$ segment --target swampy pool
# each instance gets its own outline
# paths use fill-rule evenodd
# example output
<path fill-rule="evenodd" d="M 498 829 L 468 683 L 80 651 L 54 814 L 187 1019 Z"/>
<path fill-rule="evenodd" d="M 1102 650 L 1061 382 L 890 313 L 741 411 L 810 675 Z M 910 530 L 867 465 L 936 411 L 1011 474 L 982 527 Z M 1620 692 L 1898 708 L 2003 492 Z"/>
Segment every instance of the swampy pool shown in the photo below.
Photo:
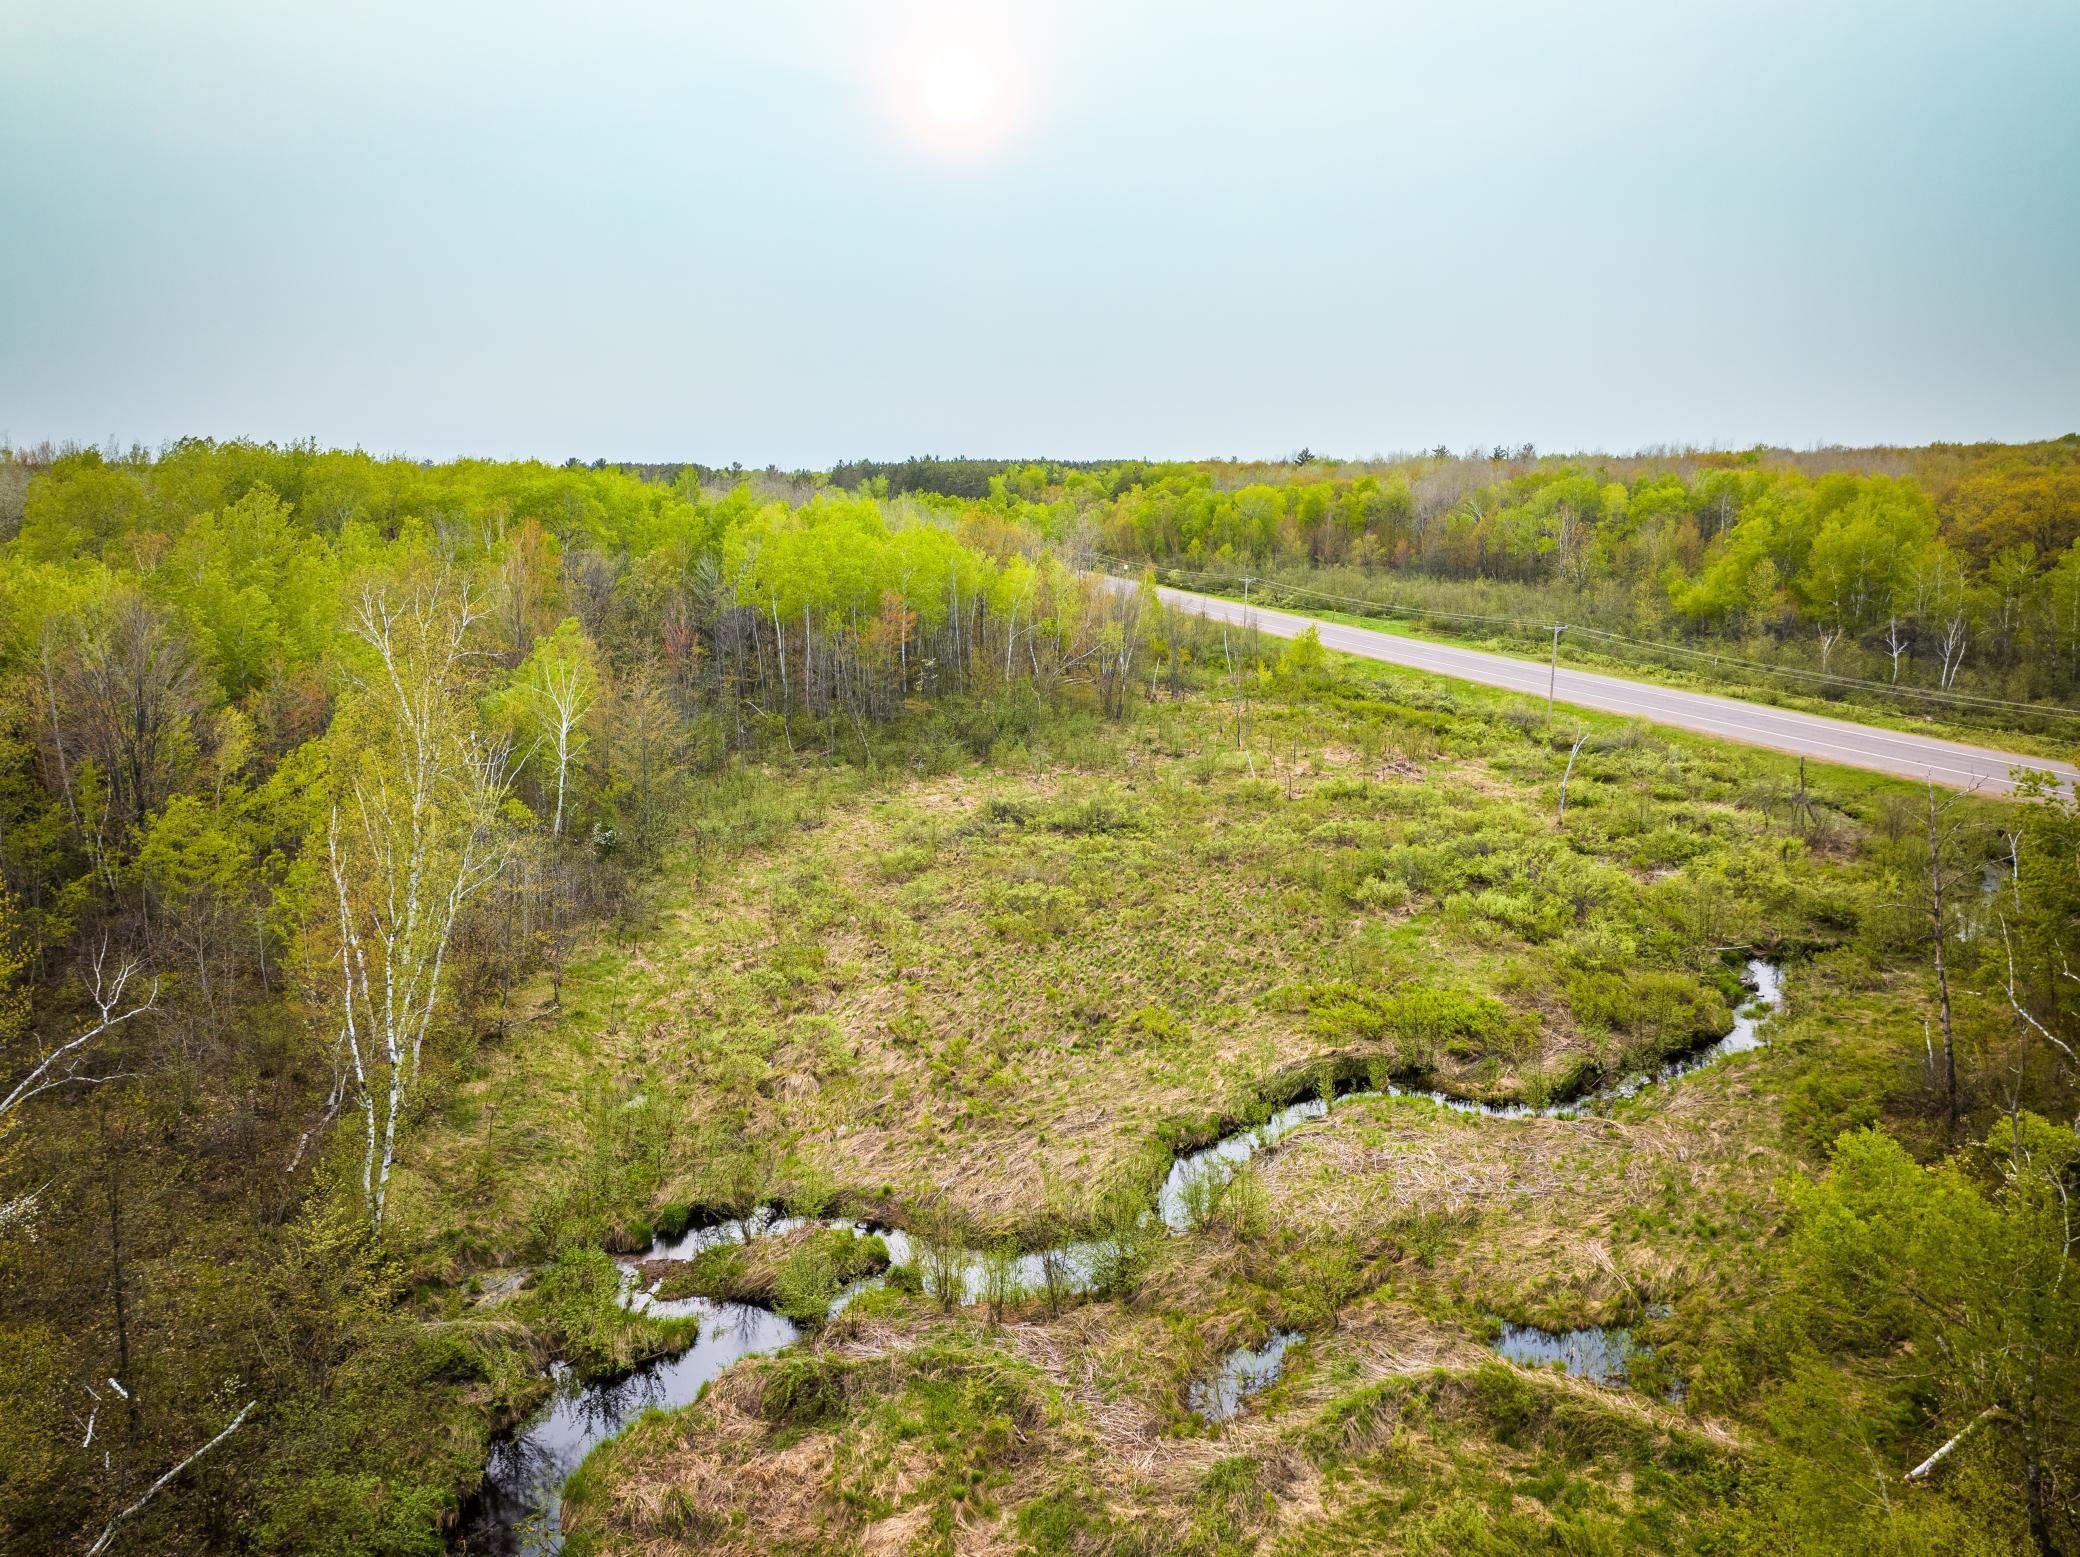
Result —
<path fill-rule="evenodd" d="M 1602 1385 L 1625 1385 L 1631 1358 L 1644 1352 L 1635 1345 L 1630 1331 L 1624 1328 L 1586 1327 L 1556 1333 L 1533 1326 L 1504 1323 L 1493 1347 L 1506 1360 L 1528 1367 L 1562 1366 L 1568 1374 Z"/>
<path fill-rule="evenodd" d="M 1273 1333 L 1261 1348 L 1240 1347 L 1230 1352 L 1210 1379 L 1192 1382 L 1187 1391 L 1187 1406 L 1211 1425 L 1233 1418 L 1247 1399 L 1277 1381 L 1283 1370 L 1287 1351 L 1306 1339 L 1300 1332 L 1281 1331 Z"/>

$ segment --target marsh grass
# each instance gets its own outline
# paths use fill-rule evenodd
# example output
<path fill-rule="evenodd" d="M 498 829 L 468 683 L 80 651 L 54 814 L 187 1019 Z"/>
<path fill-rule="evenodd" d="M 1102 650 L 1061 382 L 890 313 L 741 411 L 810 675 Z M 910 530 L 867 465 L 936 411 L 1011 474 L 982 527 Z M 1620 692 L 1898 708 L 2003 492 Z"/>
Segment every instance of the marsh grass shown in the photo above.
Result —
<path fill-rule="evenodd" d="M 1863 832 L 1890 790 L 1869 776 L 1817 773 L 1830 824 L 1791 830 L 1781 758 L 1594 718 L 1562 829 L 1550 804 L 1565 754 L 1504 695 L 1367 670 L 1306 696 L 1264 696 L 1252 759 L 1237 753 L 1224 706 L 1192 698 L 1143 706 L 1132 723 L 966 737 L 898 774 L 778 772 L 739 778 L 642 907 L 643 932 L 577 960 L 562 1001 L 480 1060 L 469 1106 L 427 1135 L 408 1180 L 475 1258 L 537 1258 L 713 1210 L 777 1201 L 906 1225 L 920 1253 L 793 1362 L 805 1405 L 767 1414 L 756 1396 L 772 1363 L 732 1371 L 698 1408 L 612 1448 L 581 1521 L 618 1550 L 656 1541 L 765 1552 L 816 1529 L 945 1550 L 957 1529 L 998 1529 L 1036 1549 L 1349 1551 L 1385 1523 L 1406 1550 L 1669 1550 L 1696 1521 L 1698 1464 L 1675 1412 L 1483 1368 L 1487 1315 L 1551 1324 L 1634 1321 L 1699 1413 L 1738 1410 L 1756 1373 L 1739 1314 L 1754 1303 L 1775 1218 L 1772 1186 L 1848 1121 L 1898 1115 L 1912 1078 L 1889 1031 L 1919 993 L 1877 911 L 1883 879 Z M 1742 957 L 1767 948 L 1794 959 L 1791 995 L 1770 1046 L 1587 1120 L 1477 1120 L 1414 1098 L 1348 1102 L 1192 1201 L 1192 1237 L 1154 1237 L 1141 1216 L 1172 1155 L 1288 1101 L 1417 1074 L 1467 1097 L 1547 1103 L 1724 1030 Z M 1232 1338 L 1277 1325 L 1310 1334 L 1306 1374 L 1262 1399 L 1214 1450 L 1186 1420 L 1184 1388 Z M 1045 1262 L 1039 1291 L 1009 1289 L 1010 1249 L 1097 1242 L 1100 1293 L 1083 1299 Z M 784 1256 L 765 1278 L 807 1304 L 837 1278 L 826 1255 Z M 955 1249 L 984 1248 L 980 1291 L 955 1293 Z M 555 1303 L 574 1335 L 603 1320 L 581 1291 Z M 743 1258 L 716 1279 L 749 1291 Z"/>
<path fill-rule="evenodd" d="M 538 1245 L 558 1229 L 649 1219 L 661 1201 L 737 1205 L 820 1174 L 831 1195 L 940 1193 L 975 1209 L 1038 1221 L 1037 1184 L 1049 1172 L 1085 1186 L 1084 1219 L 1165 1123 L 1227 1098 L 1215 1115 L 1243 1112 L 1271 1074 L 1346 1041 L 1366 1049 L 1360 1060 L 1490 1099 L 1553 1092 L 1564 1076 L 1616 1069 L 1684 1021 L 1707 1022 L 1719 957 L 1669 931 L 1662 899 L 1687 893 L 1698 920 L 1736 931 L 1770 894 L 1751 890 L 1772 837 L 1720 757 L 1653 735 L 1613 745 L 1601 758 L 1673 797 L 1627 808 L 1588 805 L 1566 836 L 1546 823 L 1543 743 L 1411 681 L 1338 686 L 1311 703 L 1266 706 L 1270 754 L 1294 784 L 1252 782 L 1216 741 L 1217 706 L 1155 704 L 1137 726 L 1076 738 L 1087 768 L 1041 761 L 1012 773 L 962 770 L 893 787 L 847 775 L 767 779 L 788 798 L 762 802 L 751 779 L 735 780 L 720 815 L 743 825 L 741 862 L 723 871 L 711 828 L 699 871 L 673 865 L 646 911 L 656 930 L 628 949 L 603 947 L 572 968 L 551 1038 L 515 1034 L 519 1063 L 486 1074 L 472 1119 L 423 1171 L 513 1190 Z M 1407 719 L 1422 719 L 1439 748 L 1423 781 L 1357 770 L 1361 746 Z M 581 1101 L 604 1070 L 658 1122 L 645 1137 Z M 583 1183 L 542 1184 L 543 1169 L 577 1154 L 539 1149 L 589 1119 Z M 1706 855 L 1662 864 L 1650 840 L 1674 830 L 1706 839 Z M 511 1236 L 485 1231 L 490 1248 L 517 1253 Z M 1798 933 L 1797 914 L 1776 916 L 1776 934 Z"/>

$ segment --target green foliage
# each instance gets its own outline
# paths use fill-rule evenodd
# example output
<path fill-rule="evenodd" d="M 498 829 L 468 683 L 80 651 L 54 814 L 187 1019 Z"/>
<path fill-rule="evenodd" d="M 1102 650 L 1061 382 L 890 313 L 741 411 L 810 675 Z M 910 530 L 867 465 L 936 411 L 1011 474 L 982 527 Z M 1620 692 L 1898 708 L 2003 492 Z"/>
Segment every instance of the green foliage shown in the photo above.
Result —
<path fill-rule="evenodd" d="M 318 1557 L 436 1557 L 447 1548 L 438 1527 L 453 1495 L 437 1484 L 394 1485 L 380 1470 L 351 1471 L 315 1464 L 292 1479 L 270 1488 L 268 1517 L 255 1533 L 260 1550 L 314 1554 Z"/>
<path fill-rule="evenodd" d="M 1726 1032 L 1732 1018 L 1722 994 L 1683 974 L 1645 970 L 1624 972 L 1576 971 L 1567 976 L 1566 997 L 1578 1021 L 1590 1026 L 1647 1039 L 1657 1047 L 1673 1049 Z"/>
<path fill-rule="evenodd" d="M 1441 633 L 1488 633 L 1516 652 L 1544 652 L 1546 624 L 1558 620 L 1615 631 L 1637 642 L 1676 640 L 1667 651 L 1569 639 L 1563 653 L 1686 680 L 1701 662 L 1680 650 L 1705 646 L 1728 657 L 1710 667 L 1715 691 L 1730 671 L 1774 696 L 1797 696 L 1810 685 L 1772 677 L 1767 667 L 1832 671 L 1876 683 L 1851 699 L 1899 715 L 1894 683 L 2013 696 L 2019 680 L 2039 702 L 2069 697 L 2080 671 L 2080 555 L 2080 477 L 2067 439 L 2031 445 L 1837 451 L 1826 458 L 1762 450 L 1695 463 L 1526 457 L 1503 469 L 1433 454 L 1359 468 L 1263 467 L 1244 485 L 1229 467 L 1122 468 L 1105 484 L 1062 470 L 1061 492 L 1099 517 L 1102 551 L 1127 561 L 1152 560 L 1182 570 L 1165 581 L 1241 594 L 1246 573 L 1256 601 L 1312 608 L 1368 604 Z M 1945 717 L 2001 725 L 2014 716 L 1950 708 Z M 1468 617 L 1517 624 L 1468 628 Z M 1765 667 L 1734 672 L 1731 658 Z M 1027 510 L 1000 497 L 1007 516 Z"/>
<path fill-rule="evenodd" d="M 544 808 L 552 811 L 551 833 L 563 833 L 569 774 L 579 766 L 590 741 L 588 725 L 599 698 L 601 677 L 596 648 L 575 617 L 564 619 L 552 632 L 538 639 L 509 682 L 488 700 L 490 721 L 509 729 L 521 754 L 521 765 L 542 771 L 536 787 L 553 797 Z"/>
<path fill-rule="evenodd" d="M 1471 1379 L 1474 1398 L 1498 1439 L 1506 1444 L 1521 1446 L 1528 1430 L 1543 1416 L 1545 1403 L 1518 1371 L 1498 1361 L 1481 1364 Z"/>
<path fill-rule="evenodd" d="M 650 1320 L 629 1310 L 620 1301 L 622 1276 L 612 1257 L 600 1250 L 574 1248 L 563 1251 L 541 1270 L 526 1295 L 529 1310 L 581 1377 L 614 1374 L 671 1348 L 688 1322 Z"/>
<path fill-rule="evenodd" d="M 790 1351 L 761 1365 L 759 1407 L 769 1421 L 800 1427 L 814 1427 L 837 1419 L 847 1407 L 849 1366 L 821 1352 Z"/>
<path fill-rule="evenodd" d="M 1021 1506 L 1016 1513 L 1015 1527 L 1020 1538 L 1037 1557 L 1052 1557 L 1079 1551 L 1087 1539 L 1102 1534 L 1109 1525 L 1101 1510 L 1094 1507 L 1073 1489 L 1045 1494 Z"/>
<path fill-rule="evenodd" d="M 1102 790 L 1090 793 L 1048 809 L 1040 818 L 1041 824 L 1051 831 L 1074 837 L 1103 836 L 1132 833 L 1144 829 L 1149 823 L 1140 810 L 1115 793 Z"/>
<path fill-rule="evenodd" d="M 2080 1272 L 2075 1271 L 2069 1200 L 2080 1144 L 2074 1129 L 2027 1114 L 1998 1122 L 1981 1151 L 1925 1169 L 1885 1133 L 1869 1129 L 1841 1137 L 1824 1178 L 1794 1187 L 1795 1224 L 1784 1255 L 1790 1277 L 1784 1322 L 1807 1346 L 1886 1358 L 1894 1373 L 1896 1426 L 1863 1424 L 1858 1431 L 1887 1443 L 1889 1457 L 1904 1461 L 1978 1422 L 1977 1437 L 1956 1473 L 1934 1472 L 1931 1481 L 1990 1522 L 2011 1524 L 2019 1507 L 2044 1544 L 2076 1523 L 2073 1421 L 2080 1420 Z M 1781 1403 L 1812 1402 L 1815 1390 L 1794 1373 Z M 1847 1521 L 1837 1498 L 1823 1503 Z"/>
<path fill-rule="evenodd" d="M 70 1484 L 72 1421 L 65 1408 L 66 1394 L 74 1385 L 72 1347 L 62 1333 L 37 1325 L 0 1325 L 0 1527 L 55 1544 L 70 1521 L 82 1517 L 86 1505 L 80 1489 Z"/>
<path fill-rule="evenodd" d="M 1311 625 L 1289 641 L 1280 659 L 1278 670 L 1280 678 L 1296 688 L 1306 689 L 1318 686 L 1325 678 L 1327 655 L 1321 643 L 1318 629 Z"/>
<path fill-rule="evenodd" d="M 1280 1157 L 1206 1192 L 1203 1239 L 1172 1242 L 1142 1223 L 1158 1119 L 1189 1119 L 1195 1139 L 1289 1083 L 1301 1095 L 1421 1067 L 1457 1087 L 1565 1096 L 1624 1046 L 1655 1049 L 1724 1027 L 1716 946 L 1847 946 L 1798 1035 L 1747 1067 L 1756 1158 L 1777 1164 L 1856 1122 L 1916 1129 L 1920 938 L 1899 860 L 1861 850 L 1881 793 L 1826 776 L 1821 821 L 1787 822 L 1781 762 L 1599 726 L 1562 835 L 1546 817 L 1553 752 L 1516 701 L 1400 675 L 1351 676 L 1315 639 L 1240 646 L 1241 698 L 1195 698 L 1226 664 L 1222 636 L 1077 579 L 1033 538 L 1095 532 L 1116 552 L 1344 566 L 1295 580 L 1445 609 L 1520 608 L 1805 663 L 1824 624 L 1864 672 L 1895 609 L 1914 641 L 1903 676 L 1928 680 L 1947 624 L 1972 648 L 1957 685 L 2031 698 L 2072 687 L 2080 564 L 2057 452 L 1951 454 L 1961 477 L 1815 479 L 1775 456 L 1617 469 L 1539 464 L 1426 483 L 1433 469 L 1002 468 L 963 504 L 773 499 L 773 484 L 189 442 L 152 457 L 61 456 L 0 521 L 0 1077 L 81 1015 L 77 969 L 105 932 L 161 979 L 159 1009 L 96 1051 L 122 1083 L 46 1095 L 0 1145 L 0 1206 L 34 1189 L 54 1213 L 0 1247 L 0 1545 L 63 1549 L 222 1424 L 250 1390 L 262 1411 L 135 1528 L 137 1548 L 422 1552 L 480 1469 L 487 1435 L 534 1405 L 552 1352 L 599 1376 L 684 1342 L 685 1330 L 628 1314 L 608 1247 L 684 1231 L 694 1207 L 914 1202 L 946 1153 L 962 1193 L 1003 1196 L 976 1224 L 1089 1233 L 1107 1297 L 1070 1321 L 1161 1328 L 1209 1290 L 1247 1323 L 1302 1321 L 1325 1339 L 1406 1301 L 1435 1325 L 1476 1325 L 1468 1261 L 1537 1211 L 1401 1209 L 1329 1235 L 1293 1224 Z M 1761 1491 L 1727 1515 L 1761 1549 L 1966 1549 L 2013 1536 L 2027 1401 L 2015 1359 L 2041 1356 L 2052 1487 L 2070 1487 L 2069 1333 L 2048 1232 L 2072 1153 L 2055 1128 L 2033 1121 L 1931 1174 L 1857 1146 L 1795 1211 L 1791 1363 L 1716 1311 L 1777 1211 L 1718 1182 L 1644 1187 L 1607 1274 L 1677 1303 L 1670 1346 L 1698 1408 L 1740 1415 Z M 484 604 L 443 698 L 461 740 L 509 735 L 526 756 L 502 874 L 450 948 L 383 1239 L 357 1210 L 360 1132 L 329 989 L 341 950 L 322 840 L 344 780 L 395 781 L 399 727 L 373 716 L 377 661 L 342 629 L 358 580 L 420 577 L 438 565 Z M 1543 1388 L 1484 1375 L 1470 1388 L 1345 1389 L 1330 1455 L 1404 1509 L 1408 1549 L 1657 1548 L 1565 1472 L 1620 1460 L 1650 1506 L 1687 1470 Z M 923 1447 L 938 1512 L 995 1496 L 1062 1392 L 974 1338 L 976 1314 L 926 1315 L 908 1271 L 856 1311 L 891 1332 L 948 1334 L 866 1379 L 834 1365 L 773 1386 L 779 1427 L 878 1428 Z M 2015 813 L 2020 879 L 2000 899 L 2016 962 L 1989 919 L 1956 953 L 1981 1084 L 2061 1097 L 2062 1064 L 2008 1002 L 2073 1041 L 2074 812 L 2052 795 Z M 821 1234 L 701 1263 L 692 1275 L 806 1318 L 887 1257 L 878 1240 Z M 1004 1514 L 1036 1548 L 1155 1541 L 1067 1474 Z M 1279 1484 L 1242 1454 L 1209 1474 L 1190 1519 L 1206 1550 L 1260 1541 Z M 82 1387 L 117 1368 L 116 1290 L 147 1407 L 136 1432 L 80 1446 Z M 1162 1371 L 1126 1329 L 1079 1361 L 1117 1399 Z M 1984 1400 L 2006 1403 L 1928 1489 L 1895 1480 Z M 1479 1446 L 1414 1470 L 1405 1433 L 1435 1410 Z M 1876 1462 L 1904 1515 L 1866 1518 Z M 1530 1300 L 1555 1312 L 1582 1290 L 1574 1272 Z"/>
<path fill-rule="evenodd" d="M 821 1321 L 841 1288 L 851 1282 L 887 1269 L 889 1258 L 885 1243 L 876 1235 L 858 1235 L 846 1229 L 820 1231 L 800 1241 L 781 1264 L 774 1278 L 777 1309 L 786 1316 L 807 1322 Z"/>
<path fill-rule="evenodd" d="M 1419 1073 L 1433 1069 L 1444 1052 L 1466 1057 L 1493 1054 L 1512 1056 L 1524 1051 L 1536 1033 L 1536 1018 L 1515 1014 L 1493 997 L 1423 987 L 1389 992 L 1345 982 L 1310 987 L 1305 998 L 1314 1030 L 1326 1037 L 1349 1037 L 1393 1043 L 1400 1068 Z"/>

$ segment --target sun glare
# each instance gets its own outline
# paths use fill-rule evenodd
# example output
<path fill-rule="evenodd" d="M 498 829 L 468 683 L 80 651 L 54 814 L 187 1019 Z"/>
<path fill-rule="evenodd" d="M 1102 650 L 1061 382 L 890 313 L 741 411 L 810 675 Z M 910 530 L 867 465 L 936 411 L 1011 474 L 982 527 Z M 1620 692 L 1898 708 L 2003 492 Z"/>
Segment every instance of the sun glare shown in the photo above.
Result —
<path fill-rule="evenodd" d="M 920 109 L 929 119 L 951 132 L 966 132 L 984 124 L 1000 96 L 1000 86 L 991 63 L 970 49 L 950 46 L 930 53 L 918 61 L 915 84 Z"/>
<path fill-rule="evenodd" d="M 1026 94 L 1010 39 L 977 32 L 963 35 L 914 37 L 890 50 L 883 73 L 884 93 L 891 117 L 910 143 L 939 157 L 961 160 L 983 157 L 998 147 L 1024 116 Z"/>

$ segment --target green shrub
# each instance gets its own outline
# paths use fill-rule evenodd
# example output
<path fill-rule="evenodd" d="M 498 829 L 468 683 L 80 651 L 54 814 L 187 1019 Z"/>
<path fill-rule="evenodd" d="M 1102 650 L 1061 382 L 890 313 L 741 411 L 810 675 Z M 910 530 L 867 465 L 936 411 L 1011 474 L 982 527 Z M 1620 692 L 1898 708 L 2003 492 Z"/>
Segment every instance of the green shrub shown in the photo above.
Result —
<path fill-rule="evenodd" d="M 841 1360 L 813 1351 L 796 1349 L 764 1362 L 760 1372 L 759 1411 L 770 1422 L 806 1427 L 819 1426 L 838 1419 L 845 1412 L 848 1365 Z"/>
<path fill-rule="evenodd" d="M 1052 806 L 1042 815 L 1042 823 L 1050 831 L 1073 836 L 1101 836 L 1141 831 L 1147 826 L 1146 819 L 1139 809 L 1108 793 L 1100 793 Z"/>
<path fill-rule="evenodd" d="M 782 1260 L 774 1274 L 775 1308 L 787 1317 L 806 1322 L 822 1321 L 842 1286 L 888 1268 L 886 1243 L 878 1236 L 857 1234 L 846 1228 L 818 1230 L 803 1238 Z"/>
<path fill-rule="evenodd" d="M 1015 1523 L 1019 1537 L 1040 1557 L 1076 1551 L 1081 1536 L 1103 1532 L 1105 1519 L 1072 1491 L 1056 1491 L 1033 1500 L 1018 1510 Z"/>
<path fill-rule="evenodd" d="M 1732 1017 L 1722 993 L 1684 974 L 1656 971 L 1605 972 L 1575 971 L 1568 976 L 1565 995 L 1578 1021 L 1589 1027 L 1646 1039 L 1661 1047 L 1675 1047 L 1721 1035 L 1730 1028 Z"/>
<path fill-rule="evenodd" d="M 1348 892 L 1348 900 L 1354 908 L 1377 912 L 1394 912 L 1406 906 L 1413 893 L 1406 882 L 1386 876 L 1373 876 L 1360 881 Z"/>
<path fill-rule="evenodd" d="M 889 1290 L 913 1297 L 922 1296 L 924 1292 L 924 1275 L 916 1262 L 891 1266 L 888 1272 Z"/>
<path fill-rule="evenodd" d="M 1363 1453 L 1400 1421 L 1413 1384 L 1410 1380 L 1389 1377 L 1339 1396 L 1323 1409 L 1302 1440 L 1310 1459 L 1327 1470 L 1345 1458 Z"/>
<path fill-rule="evenodd" d="M 905 882 L 920 874 L 930 866 L 934 857 L 932 849 L 919 845 L 908 845 L 881 854 L 872 861 L 872 873 L 880 880 L 891 883 Z"/>
<path fill-rule="evenodd" d="M 1160 1043 L 1168 1043 L 1183 1040 L 1189 1032 L 1182 1019 L 1166 1005 L 1153 1004 L 1142 1007 L 1129 1015 L 1121 1024 L 1128 1032 L 1138 1037 Z"/>
<path fill-rule="evenodd" d="M 614 1260 L 600 1249 L 570 1249 L 543 1268 L 523 1299 L 582 1378 L 616 1373 L 680 1345 L 694 1321 L 653 1319 L 632 1312 L 621 1303 L 622 1275 Z"/>
<path fill-rule="evenodd" d="M 1541 1414 L 1539 1397 L 1528 1382 L 1506 1363 L 1495 1361 L 1483 1363 L 1472 1375 L 1473 1399 L 1498 1439 L 1513 1446 L 1522 1446 L 1525 1436 Z"/>
<path fill-rule="evenodd" d="M 446 1550 L 440 1523 L 450 1506 L 451 1492 L 444 1486 L 414 1484 L 376 1471 L 341 1470 L 330 1465 L 315 1465 L 292 1485 L 270 1490 L 267 1516 L 252 1534 L 261 1549 L 324 1557 L 437 1557 Z"/>
<path fill-rule="evenodd" d="M 1528 1048 L 1536 1030 L 1535 1018 L 1517 1016 L 1493 997 L 1420 987 L 1389 994 L 1347 981 L 1313 987 L 1304 996 L 1315 1031 L 1327 1037 L 1348 1037 L 1395 1042 L 1402 1067 L 1414 1071 L 1430 1070 L 1443 1050 L 1469 1055 L 1492 1053 L 1513 1057 Z"/>
<path fill-rule="evenodd" d="M 802 1321 L 819 1320 L 826 1314 L 839 1286 L 830 1248 L 823 1240 L 811 1238 L 789 1252 L 774 1274 L 775 1306 L 782 1315 Z"/>
<path fill-rule="evenodd" d="M 480 1383 L 490 1379 L 490 1368 L 480 1351 L 471 1343 L 466 1335 L 453 1328 L 444 1327 L 423 1332 L 413 1347 L 413 1363 L 420 1376 L 429 1381 L 447 1383 Z"/>

